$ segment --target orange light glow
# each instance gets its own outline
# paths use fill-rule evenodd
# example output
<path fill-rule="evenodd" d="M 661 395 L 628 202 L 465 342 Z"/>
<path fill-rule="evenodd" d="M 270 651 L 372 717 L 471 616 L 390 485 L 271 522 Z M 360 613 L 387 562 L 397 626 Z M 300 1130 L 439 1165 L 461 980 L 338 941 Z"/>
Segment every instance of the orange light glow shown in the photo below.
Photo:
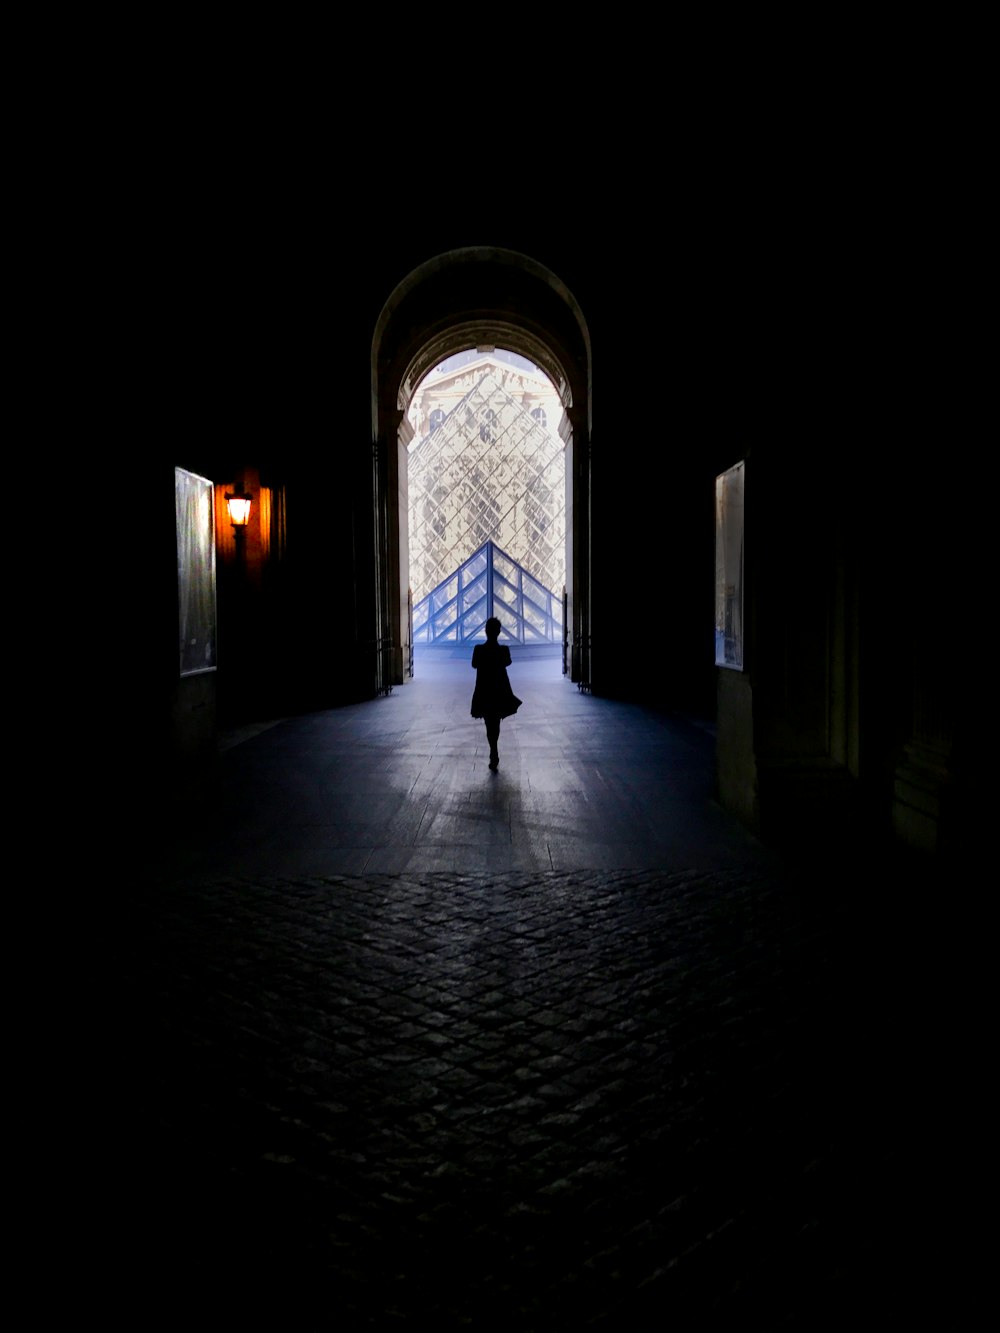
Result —
<path fill-rule="evenodd" d="M 234 527 L 241 528 L 246 527 L 249 519 L 252 498 L 248 495 L 236 495 L 227 493 L 225 497 L 231 521 Z"/>

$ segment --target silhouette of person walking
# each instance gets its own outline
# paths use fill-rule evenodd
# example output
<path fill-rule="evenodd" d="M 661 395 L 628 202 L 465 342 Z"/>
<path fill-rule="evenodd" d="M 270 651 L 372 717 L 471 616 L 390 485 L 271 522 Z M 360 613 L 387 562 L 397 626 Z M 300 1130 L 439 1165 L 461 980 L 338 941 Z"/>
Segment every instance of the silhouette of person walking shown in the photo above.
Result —
<path fill-rule="evenodd" d="M 513 692 L 506 669 L 511 663 L 510 647 L 497 643 L 502 626 L 497 617 L 490 617 L 485 623 L 486 643 L 474 645 L 471 666 L 478 672 L 471 705 L 471 716 L 484 720 L 490 749 L 489 769 L 496 771 L 499 762 L 498 743 L 501 719 L 515 714 L 522 702 Z"/>

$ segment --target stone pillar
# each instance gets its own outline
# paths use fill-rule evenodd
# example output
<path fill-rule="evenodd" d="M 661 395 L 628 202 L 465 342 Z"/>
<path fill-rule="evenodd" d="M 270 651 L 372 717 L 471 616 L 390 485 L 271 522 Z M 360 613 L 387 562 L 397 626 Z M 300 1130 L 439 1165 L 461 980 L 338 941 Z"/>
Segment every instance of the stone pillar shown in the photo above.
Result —
<path fill-rule="evenodd" d="M 409 461 L 408 446 L 414 436 L 414 429 L 404 412 L 398 410 L 396 431 L 395 510 L 398 517 L 395 526 L 390 521 L 390 529 L 394 528 L 396 536 L 397 558 L 396 562 L 397 580 L 395 603 L 398 608 L 394 622 L 393 671 L 393 682 L 400 685 L 409 677 L 412 658 L 411 629 L 408 592 L 409 588 L 409 532 L 408 473 Z"/>
<path fill-rule="evenodd" d="M 591 507 L 590 503 L 591 443 L 584 411 L 571 407 L 566 413 L 560 426 L 560 434 L 566 442 L 566 507 L 571 520 L 567 527 L 567 625 L 570 653 L 570 678 L 582 688 L 589 688 L 591 683 L 591 545 L 590 541 Z"/>
<path fill-rule="evenodd" d="M 898 576 L 899 590 L 892 588 L 899 650 L 895 660 L 897 691 L 904 703 L 893 772 L 892 827 L 899 841 L 920 852 L 940 853 L 948 839 L 960 836 L 954 822 L 960 788 L 964 798 L 974 793 L 968 783 L 968 755 L 960 755 L 961 744 L 968 748 L 973 734 L 976 688 L 965 675 L 963 647 L 978 625 L 972 594 L 980 571 L 967 535 L 976 523 L 976 510 L 967 504 L 958 483 L 930 469 L 911 467 L 892 493 L 902 533 L 910 536 Z"/>
<path fill-rule="evenodd" d="M 375 694 L 390 693 L 394 684 L 402 682 L 401 648 L 398 635 L 400 608 L 400 560 L 398 502 L 398 430 L 402 414 L 397 408 L 390 413 L 382 413 L 381 420 L 385 427 L 373 443 L 373 466 L 375 499 L 376 589 L 377 618 L 375 640 L 372 646 Z"/>
<path fill-rule="evenodd" d="M 845 533 L 853 527 L 853 515 L 835 471 L 820 457 L 790 469 L 781 457 L 747 453 L 746 466 L 743 671 L 718 668 L 717 782 L 720 801 L 765 839 L 832 846 L 859 836 L 862 813 L 856 776 L 858 711 L 857 702 L 856 605 L 844 549 Z"/>
<path fill-rule="evenodd" d="M 903 843 L 917 850 L 933 852 L 938 849 L 943 811 L 952 781 L 951 759 L 954 739 L 952 711 L 953 696 L 941 656 L 942 648 L 940 641 L 914 654 L 911 735 L 894 770 L 892 820 L 894 833 Z"/>

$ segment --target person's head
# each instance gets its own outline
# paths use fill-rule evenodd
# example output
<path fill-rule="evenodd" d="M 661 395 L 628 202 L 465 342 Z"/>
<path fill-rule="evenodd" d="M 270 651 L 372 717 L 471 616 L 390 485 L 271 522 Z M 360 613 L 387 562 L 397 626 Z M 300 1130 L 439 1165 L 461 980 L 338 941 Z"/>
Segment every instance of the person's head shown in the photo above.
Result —
<path fill-rule="evenodd" d="M 485 624 L 485 631 L 488 640 L 495 641 L 498 639 L 502 627 L 499 619 L 495 617 L 489 617 Z"/>

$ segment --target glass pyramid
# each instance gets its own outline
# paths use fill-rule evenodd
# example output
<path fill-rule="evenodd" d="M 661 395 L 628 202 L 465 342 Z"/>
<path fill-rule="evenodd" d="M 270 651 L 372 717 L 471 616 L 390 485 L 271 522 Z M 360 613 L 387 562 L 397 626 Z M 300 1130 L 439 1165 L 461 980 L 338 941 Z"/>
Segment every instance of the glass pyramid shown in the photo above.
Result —
<path fill-rule="evenodd" d="M 561 643 L 563 614 L 562 596 L 546 588 L 504 551 L 488 541 L 456 570 L 413 607 L 412 643 L 416 646 L 455 644 L 471 640 L 485 641 L 485 621 L 495 615 L 501 622 L 500 642 L 527 645 Z"/>
<path fill-rule="evenodd" d="M 565 455 L 562 442 L 506 390 L 492 371 L 486 369 L 462 400 L 409 456 L 408 502 L 410 584 L 414 603 L 419 605 L 489 543 L 542 588 L 562 590 L 565 579 Z"/>

